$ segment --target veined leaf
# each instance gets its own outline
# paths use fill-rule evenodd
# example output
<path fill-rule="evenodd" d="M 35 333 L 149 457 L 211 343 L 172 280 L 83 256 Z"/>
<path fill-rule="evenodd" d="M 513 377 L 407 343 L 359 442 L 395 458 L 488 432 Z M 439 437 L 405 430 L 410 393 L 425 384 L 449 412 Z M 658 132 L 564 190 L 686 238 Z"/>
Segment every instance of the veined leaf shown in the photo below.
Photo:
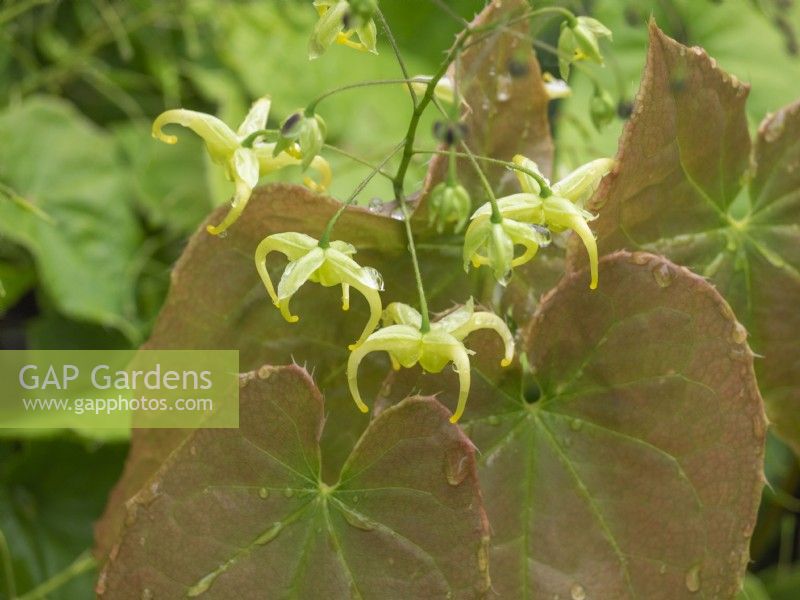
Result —
<path fill-rule="evenodd" d="M 646 69 L 634 114 L 621 140 L 616 171 L 606 178 L 589 207 L 601 213 L 594 225 L 601 254 L 621 248 L 655 251 L 711 280 L 723 294 L 751 336 L 760 388 L 777 431 L 800 452 L 800 357 L 797 340 L 800 335 L 800 193 L 800 102 L 786 107 L 763 121 L 752 153 L 744 109 L 748 87 L 718 68 L 702 49 L 682 46 L 651 25 L 651 40 Z M 579 249 L 575 251 L 576 262 L 581 260 Z"/>
<path fill-rule="evenodd" d="M 500 345 L 493 336 L 475 336 L 468 345 L 478 352 L 473 359 L 473 384 L 463 422 L 479 453 L 479 477 L 492 531 L 490 561 L 494 591 L 507 598 L 639 598 L 673 600 L 680 598 L 732 598 L 738 590 L 749 558 L 748 549 L 762 490 L 766 422 L 744 330 L 720 295 L 705 280 L 653 254 L 620 252 L 600 262 L 600 288 L 590 293 L 585 288 L 585 271 L 566 277 L 541 303 L 519 349 L 529 358 L 525 374 L 499 367 Z M 456 378 L 401 372 L 390 385 L 392 399 L 402 398 L 410 388 L 451 398 Z"/>
<path fill-rule="evenodd" d="M 345 597 L 372 598 L 477 598 L 489 587 L 486 547 L 488 531 L 477 484 L 473 446 L 458 428 L 448 423 L 449 412 L 433 398 L 410 398 L 384 413 L 371 424 L 346 461 L 335 484 L 327 486 L 320 477 L 325 456 L 318 443 L 325 423 L 323 399 L 307 372 L 298 367 L 264 367 L 243 377 L 240 398 L 241 427 L 237 430 L 199 430 L 188 437 L 138 495 L 128 502 L 126 527 L 98 582 L 98 597 L 120 599 L 196 597 L 210 598 Z"/>

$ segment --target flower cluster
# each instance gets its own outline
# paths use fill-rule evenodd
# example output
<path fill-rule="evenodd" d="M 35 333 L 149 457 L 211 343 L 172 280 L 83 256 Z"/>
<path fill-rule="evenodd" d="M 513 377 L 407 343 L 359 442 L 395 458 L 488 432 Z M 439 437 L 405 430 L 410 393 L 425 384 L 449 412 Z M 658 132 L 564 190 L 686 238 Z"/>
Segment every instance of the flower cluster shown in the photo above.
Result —
<path fill-rule="evenodd" d="M 276 153 L 276 142 L 263 141 L 260 134 L 267 133 L 265 129 L 271 105 L 270 98 L 265 96 L 254 103 L 245 119 L 236 132 L 215 116 L 186 109 L 177 109 L 165 111 L 157 117 L 152 126 L 152 135 L 167 144 L 175 144 L 178 137 L 162 132 L 165 125 L 176 124 L 189 128 L 202 138 L 213 162 L 223 167 L 228 180 L 234 183 L 235 191 L 229 212 L 218 226 L 208 226 L 209 233 L 217 235 L 228 229 L 240 216 L 261 176 L 267 175 L 290 165 L 309 165 L 320 173 L 320 183 L 307 178 L 304 183 L 316 191 L 323 191 L 330 185 L 331 177 L 330 167 L 326 160 L 316 154 L 317 146 L 310 150 L 296 144 Z"/>
<path fill-rule="evenodd" d="M 420 313 L 406 304 L 392 302 L 383 313 L 384 327 L 372 334 L 350 354 L 347 367 L 347 377 L 351 394 L 360 410 L 367 413 L 368 408 L 361 398 L 357 383 L 358 367 L 367 354 L 378 351 L 384 351 L 388 353 L 395 369 L 402 367 L 409 368 L 418 364 L 427 372 L 436 373 L 441 372 L 447 364 L 452 362 L 459 378 L 460 388 L 456 409 L 450 419 L 452 423 L 457 422 L 463 413 L 469 392 L 471 378 L 470 353 L 462 341 L 472 332 L 481 329 L 490 329 L 496 331 L 503 341 L 506 350 L 500 365 L 507 366 L 511 363 L 514 353 L 513 336 L 504 321 L 494 313 L 474 310 L 474 304 L 471 298 L 466 304 L 446 314 L 425 328 Z"/>
<path fill-rule="evenodd" d="M 595 217 L 582 207 L 595 190 L 601 179 L 610 171 L 614 164 L 613 159 L 599 159 L 582 166 L 557 183 L 553 185 L 540 173 L 536 163 L 518 154 L 513 160 L 522 192 L 498 199 L 495 207 L 488 203 L 480 207 L 472 216 L 470 225 L 466 232 L 463 253 L 465 270 L 471 261 L 473 266 L 489 265 L 500 284 L 507 283 L 513 268 L 532 260 L 540 247 L 550 242 L 550 232 L 557 233 L 572 230 L 580 237 L 589 255 L 591 270 L 590 289 L 596 289 L 598 281 L 598 258 L 596 241 L 587 223 Z M 515 248 L 518 244 L 525 249 L 521 255 L 515 257 Z"/>

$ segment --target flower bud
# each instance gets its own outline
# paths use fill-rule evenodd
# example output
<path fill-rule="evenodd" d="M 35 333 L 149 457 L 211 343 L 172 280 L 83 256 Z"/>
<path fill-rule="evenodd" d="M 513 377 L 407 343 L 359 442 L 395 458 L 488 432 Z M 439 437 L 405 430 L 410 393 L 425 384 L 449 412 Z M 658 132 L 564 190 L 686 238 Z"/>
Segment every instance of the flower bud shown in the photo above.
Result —
<path fill-rule="evenodd" d="M 598 131 L 602 130 L 605 126 L 612 122 L 616 114 L 616 104 L 608 91 L 596 86 L 594 92 L 594 94 L 590 102 L 590 116 L 593 124 Z"/>
<path fill-rule="evenodd" d="M 309 116 L 297 110 L 285 120 L 280 129 L 280 136 L 273 151 L 273 156 L 277 156 L 281 152 L 286 152 L 290 154 L 296 154 L 293 150 L 295 142 L 299 145 L 299 156 L 302 160 L 301 165 L 304 170 L 309 166 L 314 157 L 318 155 L 325 143 L 326 127 L 324 120 L 318 115 Z"/>
<path fill-rule="evenodd" d="M 464 228 L 471 214 L 471 199 L 466 189 L 462 185 L 443 182 L 432 189 L 429 205 L 429 226 L 436 226 L 437 231 L 440 235 L 449 224 L 455 223 L 454 230 L 457 234 Z"/>

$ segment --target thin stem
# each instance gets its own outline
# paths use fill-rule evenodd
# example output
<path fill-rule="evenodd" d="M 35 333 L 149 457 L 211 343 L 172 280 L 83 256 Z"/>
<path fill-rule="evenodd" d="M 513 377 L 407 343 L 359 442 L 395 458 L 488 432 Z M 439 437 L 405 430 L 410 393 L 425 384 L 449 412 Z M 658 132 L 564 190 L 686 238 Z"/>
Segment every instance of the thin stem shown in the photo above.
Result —
<path fill-rule="evenodd" d="M 6 594 L 9 599 L 13 599 L 16 598 L 16 589 L 15 578 L 11 561 L 11 556 L 5 536 L 0 529 L 0 559 L 2 562 L 3 572 L 6 585 Z"/>
<path fill-rule="evenodd" d="M 252 146 L 259 137 L 266 136 L 275 136 L 280 135 L 280 129 L 261 129 L 256 131 L 255 131 L 242 140 L 241 145 L 246 148 L 251 148 Z"/>
<path fill-rule="evenodd" d="M 404 180 L 414 153 L 413 146 L 421 117 L 427 107 L 433 99 L 436 85 L 445 75 L 449 67 L 472 32 L 470 28 L 466 28 L 457 36 L 456 41 L 438 70 L 428 82 L 424 95 L 417 103 L 412 114 L 407 132 L 403 142 L 403 153 L 400 164 L 393 180 L 394 195 L 400 205 L 403 216 L 419 297 L 421 320 L 420 331 L 424 333 L 430 330 L 430 318 L 414 240 L 410 222 L 410 214 L 404 192 Z"/>
<path fill-rule="evenodd" d="M 98 563 L 88 550 L 82 553 L 77 559 L 66 568 L 46 581 L 40 584 L 32 590 L 18 597 L 17 600 L 43 600 L 50 594 L 74 578 L 95 568 Z"/>
<path fill-rule="evenodd" d="M 330 144 L 325 144 L 323 148 L 334 152 L 365 166 L 376 170 L 378 174 L 390 180 L 394 179 L 392 174 L 384 170 L 381 166 L 377 166 L 372 163 L 341 148 Z M 392 155 L 394 155 L 394 151 Z"/>
<path fill-rule="evenodd" d="M 425 78 L 416 78 L 407 77 L 401 78 L 363 81 L 346 85 L 332 89 L 324 93 L 313 100 L 308 104 L 305 110 L 306 114 L 314 114 L 317 105 L 326 99 L 341 92 L 355 89 L 388 85 L 406 84 L 413 93 L 412 83 L 422 83 L 426 84 L 429 81 Z"/>
<path fill-rule="evenodd" d="M 379 7 L 376 12 L 379 19 L 397 60 L 402 73 L 406 81 L 411 97 L 413 106 L 416 108 L 418 100 L 416 93 L 411 84 L 411 79 L 410 74 L 402 57 L 399 47 L 387 22 Z"/>
<path fill-rule="evenodd" d="M 495 195 L 489 182 L 471 150 L 469 148 L 466 142 L 462 141 L 461 145 L 464 149 L 480 180 L 489 198 L 492 212 L 491 217 L 491 223 L 502 223 L 502 215 L 500 212 Z"/>
<path fill-rule="evenodd" d="M 383 167 L 389 162 L 402 147 L 404 142 L 400 142 L 394 147 L 388 156 L 383 159 L 378 165 L 374 167 L 371 173 L 359 183 L 348 199 L 341 205 L 328 222 L 318 244 L 322 248 L 327 248 L 330 243 L 330 239 L 335 225 L 339 218 L 344 212 L 348 206 L 352 204 L 357 196 L 369 183 L 377 174 L 382 172 Z"/>
<path fill-rule="evenodd" d="M 472 156 L 476 160 L 504 166 L 513 170 L 524 173 L 535 179 L 542 189 L 542 196 L 545 197 L 552 195 L 552 189 L 548 183 L 541 174 L 523 167 L 513 162 L 497 159 L 491 157 L 480 155 L 454 152 L 455 156 L 463 158 L 469 158 Z M 414 154 L 433 154 L 446 155 L 451 152 L 448 150 L 437 150 L 415 149 Z"/>

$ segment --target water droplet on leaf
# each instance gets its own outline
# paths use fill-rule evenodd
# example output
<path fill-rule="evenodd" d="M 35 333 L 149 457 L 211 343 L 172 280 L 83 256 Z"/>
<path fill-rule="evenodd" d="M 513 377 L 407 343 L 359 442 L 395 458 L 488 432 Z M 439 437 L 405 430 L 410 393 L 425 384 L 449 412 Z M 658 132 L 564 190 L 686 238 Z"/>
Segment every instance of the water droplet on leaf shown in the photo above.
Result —
<path fill-rule="evenodd" d="M 464 480 L 468 474 L 469 468 L 469 457 L 462 447 L 450 448 L 446 453 L 445 462 L 445 473 L 449 484 L 455 486 L 460 485 Z"/>
<path fill-rule="evenodd" d="M 662 288 L 668 287 L 672 282 L 674 280 L 675 274 L 668 264 L 664 263 L 659 263 L 652 271 L 653 276 L 657 284 Z"/>
<path fill-rule="evenodd" d="M 570 588 L 570 593 L 572 600 L 586 600 L 586 594 L 585 590 L 582 585 L 576 583 Z"/>
<path fill-rule="evenodd" d="M 362 515 L 344 509 L 342 513 L 347 523 L 356 528 L 365 531 L 371 531 L 375 529 L 375 523 Z"/>
<path fill-rule="evenodd" d="M 284 495 L 286 498 L 290 498 L 294 495 L 294 491 L 290 488 L 286 488 L 284 491 Z"/>
<path fill-rule="evenodd" d="M 283 528 L 283 524 L 280 522 L 276 522 L 268 529 L 257 538 L 254 543 L 257 545 L 264 545 L 270 542 L 276 538 Z"/>
<path fill-rule="evenodd" d="M 260 498 L 265 499 L 269 496 L 269 491 L 266 487 L 261 487 L 258 493 Z"/>
<path fill-rule="evenodd" d="M 700 575 L 700 565 L 695 565 L 686 572 L 685 579 L 685 583 L 688 591 L 694 593 L 699 591 L 701 586 Z"/>
<path fill-rule="evenodd" d="M 496 98 L 498 102 L 507 102 L 511 96 L 512 78 L 508 75 L 499 75 L 497 79 Z"/>

